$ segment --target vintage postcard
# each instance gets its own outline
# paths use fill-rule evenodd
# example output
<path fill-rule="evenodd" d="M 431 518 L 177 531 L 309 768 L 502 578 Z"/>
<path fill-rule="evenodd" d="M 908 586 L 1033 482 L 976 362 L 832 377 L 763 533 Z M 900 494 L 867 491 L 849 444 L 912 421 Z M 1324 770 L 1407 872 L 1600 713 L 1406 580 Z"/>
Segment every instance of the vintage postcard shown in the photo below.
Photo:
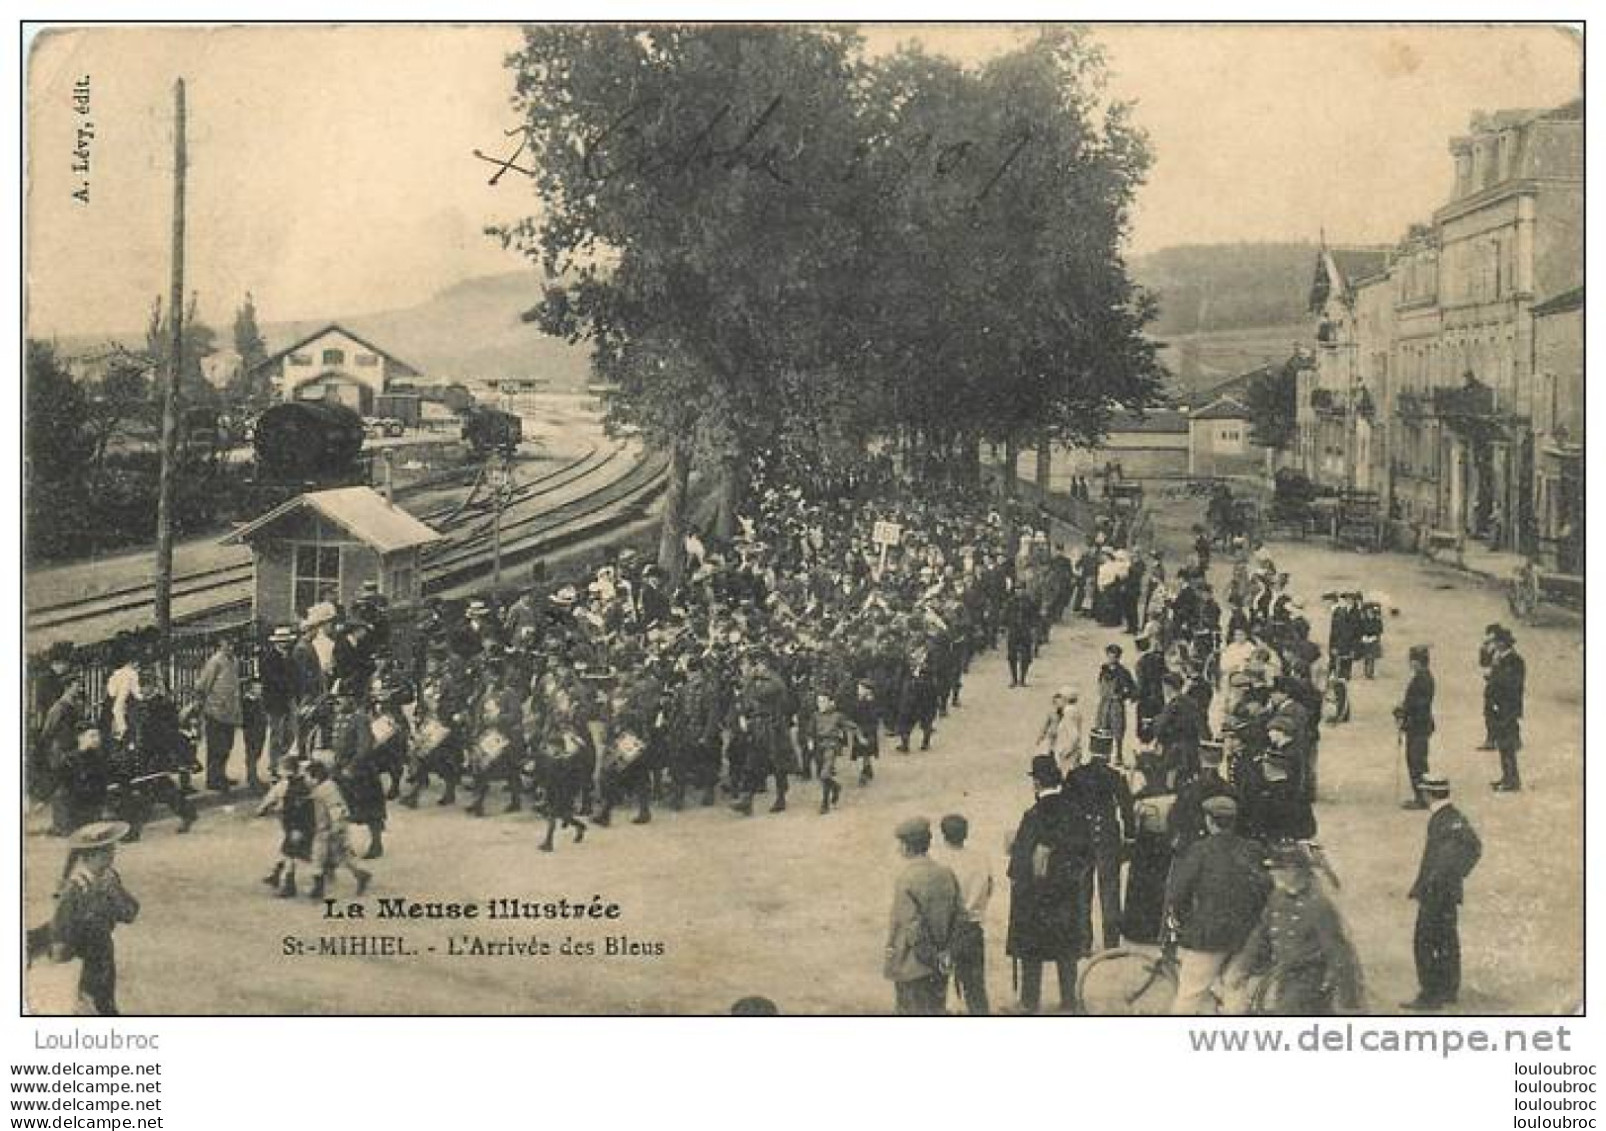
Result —
<path fill-rule="evenodd" d="M 1581 29 L 1540 24 L 655 24 L 34 26 L 25 33 L 25 696 L 20 774 L 25 1011 L 45 1015 L 1572 1015 L 1584 990 L 1584 50 Z"/>

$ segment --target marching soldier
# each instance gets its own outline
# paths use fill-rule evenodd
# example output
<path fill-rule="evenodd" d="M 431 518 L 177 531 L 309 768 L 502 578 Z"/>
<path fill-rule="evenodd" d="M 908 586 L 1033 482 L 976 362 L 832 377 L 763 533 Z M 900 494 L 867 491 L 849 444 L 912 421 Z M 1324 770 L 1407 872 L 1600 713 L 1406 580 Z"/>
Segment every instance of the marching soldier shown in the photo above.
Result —
<path fill-rule="evenodd" d="M 485 815 L 484 804 L 492 781 L 500 778 L 507 783 L 509 799 L 504 812 L 511 813 L 521 811 L 520 776 L 523 759 L 523 707 L 517 692 L 508 686 L 502 663 L 491 661 L 485 665 L 483 690 L 474 706 L 472 716 L 475 732 L 470 754 L 474 776 L 474 796 L 466 811 L 477 818 Z"/>
<path fill-rule="evenodd" d="M 1461 960 L 1457 910 L 1464 899 L 1464 882 L 1481 858 L 1482 842 L 1466 818 L 1450 801 L 1450 785 L 1444 777 L 1428 774 L 1419 783 L 1431 814 L 1418 874 L 1408 896 L 1419 905 L 1413 943 L 1419 991 L 1414 999 L 1401 1005 L 1411 1011 L 1434 1011 L 1457 1002 L 1461 978 Z"/>
<path fill-rule="evenodd" d="M 359 704 L 358 689 L 344 680 L 336 682 L 332 693 L 333 705 L 329 736 L 329 748 L 333 754 L 333 774 L 345 801 L 349 819 L 368 828 L 369 840 L 364 859 L 377 859 L 384 854 L 383 833 L 388 815 L 385 792 L 375 751 L 371 718 Z"/>
<path fill-rule="evenodd" d="M 744 680 L 737 705 L 739 727 L 746 737 L 748 759 L 741 796 L 732 808 L 744 815 L 751 815 L 754 796 L 773 775 L 777 796 L 769 809 L 772 813 L 785 811 L 790 763 L 790 746 L 784 723 L 788 693 L 784 684 L 763 661 L 751 655 L 742 664 Z"/>

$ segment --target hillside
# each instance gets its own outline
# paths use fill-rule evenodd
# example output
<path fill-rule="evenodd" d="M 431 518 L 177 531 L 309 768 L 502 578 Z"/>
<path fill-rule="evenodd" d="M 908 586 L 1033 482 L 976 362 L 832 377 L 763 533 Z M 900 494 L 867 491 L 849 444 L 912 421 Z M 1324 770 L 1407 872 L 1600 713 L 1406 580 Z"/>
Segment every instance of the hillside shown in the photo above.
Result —
<path fill-rule="evenodd" d="M 1313 329 L 1306 308 L 1318 245 L 1296 242 L 1177 246 L 1132 259 L 1130 267 L 1134 279 L 1157 294 L 1161 313 L 1148 332 L 1165 343 L 1161 357 L 1173 375 L 1172 390 L 1177 396 L 1190 394 L 1265 364 L 1282 362 L 1297 344 L 1310 345 Z"/>
<path fill-rule="evenodd" d="M 1156 336 L 1167 339 L 1181 335 L 1292 324 L 1304 320 L 1318 248 L 1314 243 L 1248 243 L 1176 246 L 1133 259 L 1129 267 L 1135 280 L 1156 293 L 1160 302 L 1160 317 L 1150 329 Z"/>
<path fill-rule="evenodd" d="M 533 272 L 516 272 L 469 279 L 442 290 L 425 302 L 408 308 L 351 316 L 332 311 L 327 319 L 262 322 L 261 329 L 271 352 L 283 349 L 331 322 L 337 322 L 434 378 L 452 379 L 524 376 L 543 377 L 554 391 L 578 391 L 592 379 L 588 347 L 548 337 L 519 317 L 541 299 L 541 279 Z M 137 349 L 144 343 L 140 332 L 58 338 L 57 345 L 67 355 L 96 352 L 112 341 Z M 229 348 L 227 323 L 218 326 L 217 346 Z"/>

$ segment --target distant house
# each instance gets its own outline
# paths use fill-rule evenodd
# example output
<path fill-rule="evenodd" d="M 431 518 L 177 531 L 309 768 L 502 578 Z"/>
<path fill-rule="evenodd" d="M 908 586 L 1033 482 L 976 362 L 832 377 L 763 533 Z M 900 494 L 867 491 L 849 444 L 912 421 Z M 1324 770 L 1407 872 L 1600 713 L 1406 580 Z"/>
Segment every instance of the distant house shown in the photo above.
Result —
<path fill-rule="evenodd" d="M 1152 409 L 1144 415 L 1124 412 L 1113 417 L 1104 440 L 1096 447 L 1071 446 L 1059 442 L 1049 446 L 1046 485 L 1052 491 L 1067 492 L 1074 477 L 1093 479 L 1103 475 L 1107 468 L 1118 466 L 1123 479 L 1182 477 L 1189 473 L 1189 430 L 1187 414 L 1174 408 Z M 1042 483 L 1045 477 L 1038 474 L 1038 452 L 1027 447 L 1020 452 L 1015 473 L 1020 480 Z M 1003 462 L 1004 452 L 1002 445 L 983 445 L 983 461 L 996 464 Z"/>
<path fill-rule="evenodd" d="M 314 492 L 300 495 L 228 534 L 222 544 L 248 544 L 252 550 L 255 576 L 254 607 L 258 621 L 275 624 L 299 620 L 315 605 L 329 603 L 351 604 L 360 595 L 364 581 L 376 583 L 380 592 L 396 605 L 414 601 L 420 596 L 422 580 L 420 551 L 442 537 L 433 529 L 365 485 Z"/>
<path fill-rule="evenodd" d="M 335 399 L 367 415 L 373 411 L 373 398 L 387 391 L 392 382 L 420 379 L 421 372 L 388 352 L 334 323 L 274 354 L 252 369 L 253 376 L 267 370 L 275 391 L 281 399 L 312 400 Z"/>
<path fill-rule="evenodd" d="M 1262 450 L 1250 444 L 1251 413 L 1243 401 L 1231 396 L 1222 396 L 1188 416 L 1189 450 L 1188 473 L 1192 476 L 1209 477 L 1252 474 L 1259 470 L 1264 460 Z"/>

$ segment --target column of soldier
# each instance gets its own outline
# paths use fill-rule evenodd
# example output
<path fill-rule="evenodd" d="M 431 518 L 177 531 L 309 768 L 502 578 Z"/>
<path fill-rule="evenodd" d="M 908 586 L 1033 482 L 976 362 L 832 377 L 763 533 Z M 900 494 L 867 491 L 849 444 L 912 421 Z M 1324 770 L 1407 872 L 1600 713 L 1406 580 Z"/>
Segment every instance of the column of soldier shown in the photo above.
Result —
<path fill-rule="evenodd" d="M 240 674 L 239 707 L 214 710 L 206 671 L 194 704 L 176 709 L 146 651 L 131 641 L 126 662 L 108 683 L 106 704 L 69 725 L 53 718 L 40 744 L 63 782 L 63 832 L 112 810 L 139 827 L 154 801 L 167 801 L 193 822 L 187 775 L 204 748 L 209 789 L 233 787 L 223 772 L 239 726 L 244 732 L 248 785 L 268 790 L 259 811 L 278 814 L 283 826 L 280 859 L 266 880 L 282 895 L 297 895 L 297 873 L 310 874 L 315 898 L 342 866 L 365 888 L 369 878 L 345 840 L 346 827 L 366 828 L 365 858 L 382 856 L 390 805 L 462 805 L 474 816 L 533 808 L 545 819 L 538 847 L 551 852 L 560 827 L 580 842 L 593 825 L 608 826 L 622 807 L 637 825 L 652 821 L 655 803 L 676 810 L 725 802 L 738 814 L 787 809 L 796 777 L 817 780 L 821 815 L 841 805 L 846 781 L 869 785 L 888 744 L 900 754 L 929 747 L 940 718 L 957 706 L 970 660 L 999 640 L 1008 595 L 1027 586 L 1033 602 L 1065 603 L 1041 568 L 1017 584 L 1014 549 L 1024 541 L 1041 564 L 1047 539 L 1031 540 L 1022 510 L 966 490 L 908 492 L 885 473 L 825 483 L 789 470 L 783 488 L 756 477 L 740 532 L 726 543 L 690 534 L 683 583 L 671 592 L 659 568 L 627 552 L 573 581 L 535 585 L 504 600 L 431 601 L 408 630 L 371 590 L 348 610 L 327 603 L 268 633 L 254 664 L 219 657 L 207 667 Z M 887 548 L 871 541 L 877 520 L 901 525 L 903 543 Z M 135 804 L 120 805 L 107 780 L 120 779 Z M 67 732 L 93 733 L 94 741 L 59 740 Z"/>

